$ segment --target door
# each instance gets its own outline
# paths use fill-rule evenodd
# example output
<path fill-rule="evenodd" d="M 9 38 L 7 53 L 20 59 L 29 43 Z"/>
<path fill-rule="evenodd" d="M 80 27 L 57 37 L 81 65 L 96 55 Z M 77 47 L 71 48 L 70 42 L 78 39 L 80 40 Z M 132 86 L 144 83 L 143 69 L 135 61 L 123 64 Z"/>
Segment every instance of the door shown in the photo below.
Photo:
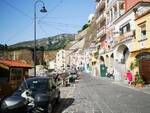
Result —
<path fill-rule="evenodd" d="M 145 82 L 145 84 L 150 84 L 150 60 L 141 60 L 140 62 L 141 66 L 140 73 L 143 78 Z"/>
<path fill-rule="evenodd" d="M 141 52 L 143 53 L 139 53 L 136 57 L 140 62 L 140 66 L 141 64 L 140 69 L 140 74 L 143 78 L 145 82 L 145 84 L 150 84 L 150 52 Z"/>

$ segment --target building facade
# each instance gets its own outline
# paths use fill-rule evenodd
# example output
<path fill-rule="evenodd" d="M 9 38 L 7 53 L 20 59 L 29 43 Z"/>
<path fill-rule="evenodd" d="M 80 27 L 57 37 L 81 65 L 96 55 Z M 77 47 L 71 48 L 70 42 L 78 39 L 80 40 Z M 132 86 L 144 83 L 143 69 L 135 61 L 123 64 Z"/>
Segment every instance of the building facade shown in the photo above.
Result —
<path fill-rule="evenodd" d="M 56 70 L 60 70 L 61 71 L 65 70 L 66 66 L 66 62 L 65 64 L 66 60 L 66 51 L 64 50 L 59 50 L 56 55 Z"/>
<path fill-rule="evenodd" d="M 135 60 L 136 59 L 137 59 L 139 63 L 140 67 L 136 72 L 133 72 L 134 75 L 138 72 L 142 77 L 143 78 L 145 83 L 148 84 L 150 84 L 150 73 L 149 75 L 150 71 L 150 10 L 148 10 L 148 11 L 139 16 L 135 19 L 136 25 L 136 37 L 133 42 L 132 46 L 132 50 L 133 50 L 131 53 L 130 66 Z"/>
<path fill-rule="evenodd" d="M 140 2 L 142 3 L 143 1 L 143 3 L 150 2 L 149 0 L 125 0 L 125 10 L 128 11 L 129 10 L 134 6 Z"/>

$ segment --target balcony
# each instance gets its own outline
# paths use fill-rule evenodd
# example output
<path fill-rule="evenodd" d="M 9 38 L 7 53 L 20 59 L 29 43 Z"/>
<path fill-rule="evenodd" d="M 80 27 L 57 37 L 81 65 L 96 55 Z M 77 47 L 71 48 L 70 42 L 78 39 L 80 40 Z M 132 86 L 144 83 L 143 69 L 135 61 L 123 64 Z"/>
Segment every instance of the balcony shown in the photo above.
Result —
<path fill-rule="evenodd" d="M 102 37 L 105 33 L 106 35 L 106 26 L 104 26 L 100 28 L 97 33 L 97 38 Z"/>
<path fill-rule="evenodd" d="M 114 3 L 115 3 L 119 0 L 109 0 L 111 1 L 107 3 L 107 7 L 108 6 L 110 7 L 114 5 Z M 124 0 L 120 0 L 118 1 L 122 1 Z"/>
<path fill-rule="evenodd" d="M 102 21 L 106 18 L 106 12 L 104 10 L 101 14 L 101 16 L 100 14 L 96 21 L 96 24 Z"/>
<path fill-rule="evenodd" d="M 99 55 L 106 53 L 105 52 L 105 51 L 102 47 L 99 51 Z"/>
<path fill-rule="evenodd" d="M 96 6 L 96 10 L 97 10 L 104 5 L 105 5 L 105 0 L 99 0 L 99 1 Z"/>
<path fill-rule="evenodd" d="M 123 1 L 125 0 L 109 0 L 111 1 L 107 3 L 107 11 L 111 9 L 113 6 L 117 5 L 117 2 L 119 2 L 119 6 L 120 5 L 125 2 Z"/>
<path fill-rule="evenodd" d="M 122 9 L 121 11 L 120 9 L 120 16 L 124 14 L 125 12 L 126 11 Z"/>
<path fill-rule="evenodd" d="M 127 32 L 121 35 L 115 37 L 115 41 L 118 43 L 126 41 L 131 39 L 134 38 L 135 34 L 135 31 L 130 31 L 128 32 Z"/>

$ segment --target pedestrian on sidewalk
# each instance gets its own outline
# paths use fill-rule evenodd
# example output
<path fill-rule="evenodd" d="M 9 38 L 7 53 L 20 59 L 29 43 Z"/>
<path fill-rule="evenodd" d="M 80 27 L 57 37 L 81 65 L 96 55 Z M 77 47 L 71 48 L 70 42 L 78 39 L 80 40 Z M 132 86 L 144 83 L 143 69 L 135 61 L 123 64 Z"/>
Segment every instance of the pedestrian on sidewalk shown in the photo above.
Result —
<path fill-rule="evenodd" d="M 132 74 L 129 69 L 127 73 L 128 84 L 131 85 L 132 81 Z"/>

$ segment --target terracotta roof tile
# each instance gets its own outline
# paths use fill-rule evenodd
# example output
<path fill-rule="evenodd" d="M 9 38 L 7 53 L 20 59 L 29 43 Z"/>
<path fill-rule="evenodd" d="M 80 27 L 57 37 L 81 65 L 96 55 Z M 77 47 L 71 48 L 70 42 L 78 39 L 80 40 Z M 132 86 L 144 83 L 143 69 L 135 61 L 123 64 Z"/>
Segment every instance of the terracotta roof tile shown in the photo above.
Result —
<path fill-rule="evenodd" d="M 12 60 L 0 60 L 0 64 L 3 64 L 9 67 L 17 67 L 30 68 L 32 67 L 32 65 L 24 63 L 20 61 Z"/>

